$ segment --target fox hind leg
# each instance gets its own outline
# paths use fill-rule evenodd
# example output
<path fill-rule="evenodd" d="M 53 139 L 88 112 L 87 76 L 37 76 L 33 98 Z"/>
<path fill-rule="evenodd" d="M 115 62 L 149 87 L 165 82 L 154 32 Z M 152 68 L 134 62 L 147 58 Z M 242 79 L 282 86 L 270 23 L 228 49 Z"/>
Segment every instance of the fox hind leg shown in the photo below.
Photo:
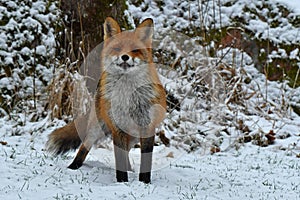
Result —
<path fill-rule="evenodd" d="M 104 123 L 99 123 L 96 121 L 92 121 L 94 122 L 90 123 L 87 129 L 88 133 L 86 136 L 86 137 L 81 145 L 75 158 L 71 164 L 67 167 L 74 170 L 79 168 L 82 166 L 85 159 L 91 148 L 96 141 L 106 133 L 103 132 L 107 129 L 104 129 L 103 124 Z"/>
<path fill-rule="evenodd" d="M 94 132 L 87 135 L 84 141 L 81 145 L 76 155 L 76 156 L 73 161 L 67 168 L 74 169 L 74 170 L 80 168 L 82 165 L 93 144 L 95 143 L 98 138 L 98 136 L 100 135 L 94 134 L 98 132 Z"/>
<path fill-rule="evenodd" d="M 73 169 L 74 170 L 79 169 L 82 165 L 86 157 L 89 152 L 89 148 L 88 150 L 84 145 L 83 143 L 80 147 L 78 152 L 75 158 L 72 163 L 68 166 L 69 169 Z"/>

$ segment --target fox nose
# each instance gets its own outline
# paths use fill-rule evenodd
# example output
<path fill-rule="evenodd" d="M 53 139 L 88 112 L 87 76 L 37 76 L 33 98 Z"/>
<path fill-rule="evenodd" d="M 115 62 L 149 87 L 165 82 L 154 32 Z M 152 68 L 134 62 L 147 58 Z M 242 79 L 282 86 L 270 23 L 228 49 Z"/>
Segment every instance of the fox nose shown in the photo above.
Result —
<path fill-rule="evenodd" d="M 129 61 L 129 56 L 125 54 L 121 56 L 121 58 L 125 63 L 128 59 Z"/>

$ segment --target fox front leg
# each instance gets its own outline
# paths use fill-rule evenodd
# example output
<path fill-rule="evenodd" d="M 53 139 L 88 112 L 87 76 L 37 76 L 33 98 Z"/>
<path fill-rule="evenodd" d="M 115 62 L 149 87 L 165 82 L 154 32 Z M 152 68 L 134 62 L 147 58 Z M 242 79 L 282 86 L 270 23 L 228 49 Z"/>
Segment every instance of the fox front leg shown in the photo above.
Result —
<path fill-rule="evenodd" d="M 116 134 L 113 134 L 114 152 L 115 157 L 116 175 L 117 182 L 128 182 L 128 171 L 130 167 L 129 158 L 129 143 L 130 137 L 126 133 L 120 132 Z"/>
<path fill-rule="evenodd" d="M 140 139 L 141 147 L 141 161 L 139 177 L 139 181 L 146 183 L 150 183 L 151 182 L 151 178 L 152 160 L 152 155 L 154 143 L 154 136 L 150 136 L 150 137 Z"/>

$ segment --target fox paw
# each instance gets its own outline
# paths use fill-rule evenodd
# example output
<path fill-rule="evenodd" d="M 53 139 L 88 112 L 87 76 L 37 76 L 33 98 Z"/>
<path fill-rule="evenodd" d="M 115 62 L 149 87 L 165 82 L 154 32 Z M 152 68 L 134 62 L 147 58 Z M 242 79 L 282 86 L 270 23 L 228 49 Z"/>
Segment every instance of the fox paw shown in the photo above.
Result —
<path fill-rule="evenodd" d="M 74 170 L 79 169 L 82 165 L 82 163 L 73 162 L 67 167 L 70 169 Z"/>

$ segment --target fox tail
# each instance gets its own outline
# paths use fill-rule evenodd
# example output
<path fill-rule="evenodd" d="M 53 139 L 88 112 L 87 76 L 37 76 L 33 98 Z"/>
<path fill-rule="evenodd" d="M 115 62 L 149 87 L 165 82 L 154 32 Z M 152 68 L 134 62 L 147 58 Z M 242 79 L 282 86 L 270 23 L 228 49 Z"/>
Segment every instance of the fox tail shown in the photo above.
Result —
<path fill-rule="evenodd" d="M 48 140 L 46 144 L 46 150 L 50 152 L 57 155 L 61 154 L 65 154 L 67 152 L 71 150 L 76 150 L 82 142 L 86 136 L 86 129 L 87 125 L 82 123 L 87 122 L 87 116 L 83 116 L 76 119 L 70 123 L 65 126 L 55 130 L 49 135 Z"/>

